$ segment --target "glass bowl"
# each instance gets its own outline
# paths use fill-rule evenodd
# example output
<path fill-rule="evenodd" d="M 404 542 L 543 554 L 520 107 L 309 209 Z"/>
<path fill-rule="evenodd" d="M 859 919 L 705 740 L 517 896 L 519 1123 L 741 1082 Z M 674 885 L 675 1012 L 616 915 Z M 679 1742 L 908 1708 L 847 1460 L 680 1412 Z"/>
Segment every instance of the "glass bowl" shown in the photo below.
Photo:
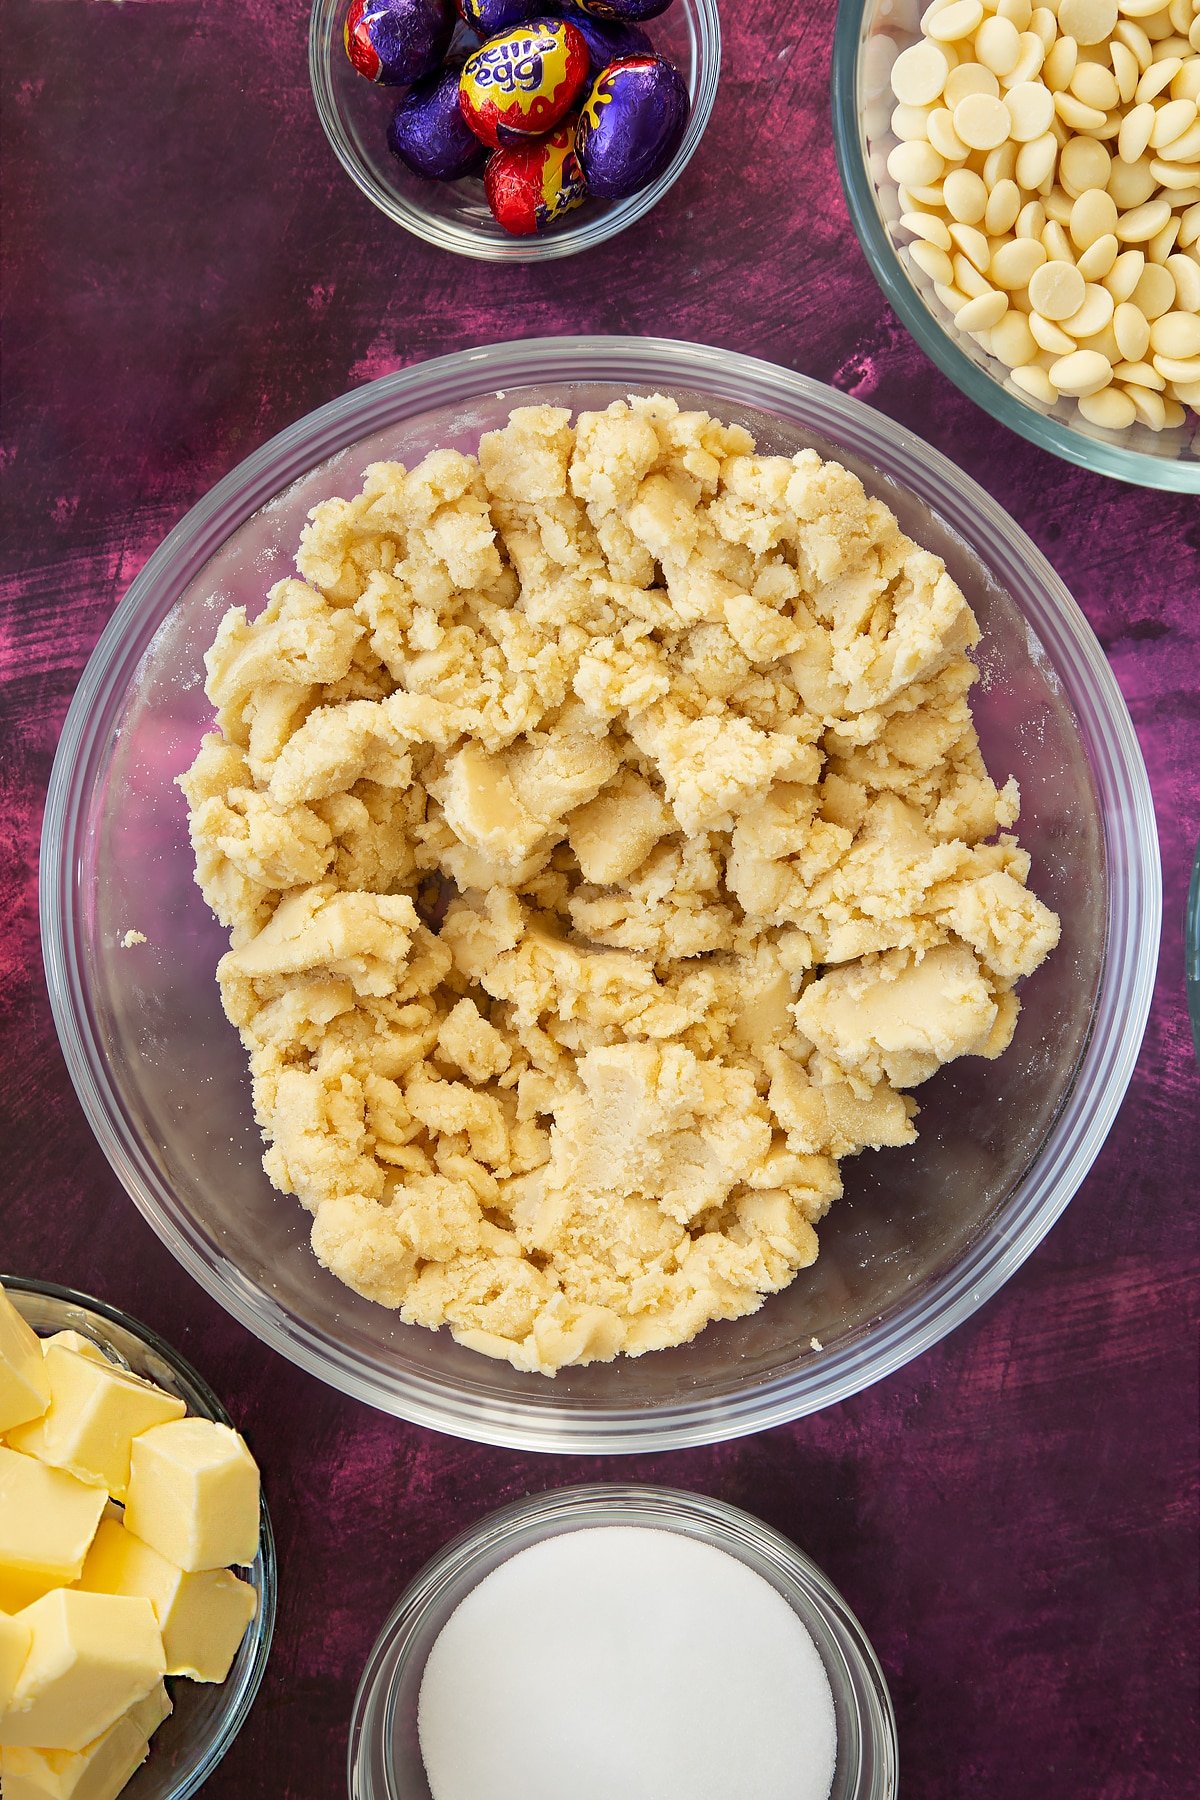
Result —
<path fill-rule="evenodd" d="M 1185 974 L 1190 1020 L 1196 1055 L 1200 1060 L 1200 843 L 1198 843 L 1191 873 L 1185 913 Z"/>
<path fill-rule="evenodd" d="M 1129 1080 L 1149 1007 L 1162 896 L 1149 783 L 1127 712 L 1100 646 L 1058 577 L 1011 519 L 973 482 L 891 420 L 807 378 L 724 350 L 651 339 L 557 338 L 514 342 L 427 362 L 357 389 L 286 430 L 214 488 L 149 560 L 103 634 L 72 701 L 52 773 L 41 850 L 41 918 L 49 991 L 67 1063 L 88 1119 L 123 1184 L 168 1247 L 205 1289 L 270 1346 L 349 1394 L 420 1424 L 482 1441 L 548 1451 L 621 1452 L 709 1442 L 778 1424 L 846 1397 L 900 1366 L 968 1317 L 1026 1258 L 1070 1200 L 1100 1148 Z M 519 1373 L 358 1297 L 315 1262 L 303 1207 L 272 1189 L 261 1167 L 244 1054 L 221 1009 L 213 971 L 227 941 L 194 885 L 184 803 L 174 783 L 211 723 L 201 661 L 228 604 L 260 606 L 267 585 L 288 571 L 306 512 L 321 497 L 358 491 L 364 464 L 385 456 L 411 463 L 439 444 L 469 450 L 523 401 L 599 408 L 623 394 L 661 391 L 748 426 L 768 452 L 812 446 L 852 467 L 922 544 L 943 555 L 984 629 L 973 707 L 992 770 L 1020 781 L 1035 890 L 1064 917 L 1061 946 L 1023 989 L 1024 1008 L 1014 1046 L 997 1063 L 964 1058 L 924 1085 L 918 1145 L 848 1160 L 845 1195 L 823 1224 L 820 1260 L 751 1318 L 710 1326 L 689 1346 L 543 1377 Z M 150 941 L 122 947 L 131 929 Z"/>
<path fill-rule="evenodd" d="M 1179 429 L 1155 433 L 1140 423 L 1121 433 L 1091 425 L 1068 400 L 1047 407 L 1016 388 L 1006 369 L 966 335 L 954 329 L 951 315 L 934 293 L 931 279 L 911 261 L 897 225 L 900 209 L 895 186 L 884 166 L 897 141 L 889 126 L 894 103 L 889 76 L 896 54 L 920 38 L 919 22 L 928 0 L 839 0 L 833 57 L 832 98 L 836 155 L 850 216 L 868 262 L 888 301 L 923 350 L 964 393 L 1000 422 L 1052 453 L 1093 471 L 1159 489 L 1200 494 L 1200 424 L 1192 411 Z"/>
<path fill-rule="evenodd" d="M 884 1674 L 861 1626 L 823 1572 L 790 1541 L 744 1511 L 692 1493 L 660 1487 L 597 1484 L 567 1488 L 526 1499 L 491 1514 L 455 1539 L 417 1574 L 385 1624 L 368 1660 L 355 1700 L 349 1739 L 348 1767 L 350 1800 L 431 1800 L 417 1738 L 417 1702 L 428 1653 L 453 1611 L 477 1584 L 511 1556 L 560 1533 L 601 1526 L 630 1526 L 679 1532 L 732 1555 L 770 1583 L 801 1619 L 821 1656 L 834 1697 L 838 1756 L 829 1800 L 892 1800 L 898 1791 L 898 1756 L 895 1721 Z"/>
<path fill-rule="evenodd" d="M 122 1800 L 184 1800 L 200 1791 L 244 1724 L 263 1678 L 272 1639 L 276 1601 L 276 1563 L 271 1525 L 264 1498 L 261 1506 L 259 1551 L 253 1566 L 240 1572 L 258 1594 L 258 1608 L 224 1684 L 208 1684 L 180 1678 L 167 1679 L 174 1710 L 154 1734 L 149 1757 L 122 1790 Z M 105 1303 L 58 1285 L 3 1275 L 0 1282 L 21 1315 L 41 1336 L 69 1328 L 90 1339 L 118 1364 L 184 1400 L 189 1413 L 229 1425 L 233 1423 L 221 1402 L 188 1362 L 143 1325 Z"/>
<path fill-rule="evenodd" d="M 645 216 L 673 186 L 697 150 L 714 105 L 721 63 L 721 32 L 716 0 L 676 0 L 663 15 L 645 22 L 656 50 L 674 62 L 686 80 L 693 105 L 684 138 L 668 168 L 641 191 L 612 205 L 591 202 L 542 236 L 512 237 L 492 217 L 479 179 L 442 183 L 421 179 L 389 152 L 386 129 L 401 89 L 374 85 L 355 72 L 343 48 L 343 28 L 349 0 L 314 0 L 309 27 L 309 74 L 321 124 L 344 170 L 361 190 L 391 220 L 442 249 L 483 260 L 513 263 L 555 259 L 597 246 Z M 459 25 L 456 41 L 461 41 L 465 28 Z"/>

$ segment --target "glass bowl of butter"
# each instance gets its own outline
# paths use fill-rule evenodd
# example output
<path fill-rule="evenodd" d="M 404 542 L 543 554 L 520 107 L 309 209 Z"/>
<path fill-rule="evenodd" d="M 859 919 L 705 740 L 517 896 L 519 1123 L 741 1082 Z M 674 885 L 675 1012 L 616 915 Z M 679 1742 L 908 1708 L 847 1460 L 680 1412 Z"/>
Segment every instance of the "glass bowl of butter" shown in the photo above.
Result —
<path fill-rule="evenodd" d="M 222 1596 L 191 1594 L 185 1603 L 187 1617 L 175 1622 L 187 1637 L 186 1651 L 204 1680 L 167 1677 L 170 1712 L 155 1704 L 161 1685 L 140 1706 L 151 1711 L 143 1722 L 150 1735 L 149 1753 L 120 1789 L 122 1800 L 182 1800 L 199 1793 L 243 1725 L 261 1684 L 271 1644 L 276 1606 L 276 1560 L 266 1500 L 259 1499 L 258 1542 L 253 1561 L 237 1568 L 239 1598 L 250 1587 L 255 1609 L 223 1681 L 203 1667 L 205 1630 L 212 1631 L 211 1651 L 224 1668 L 239 1624 L 220 1617 Z M 115 1368 L 149 1383 L 186 1409 L 186 1418 L 230 1426 L 229 1414 L 206 1383 L 180 1355 L 143 1325 L 105 1303 L 58 1285 L 5 1275 L 2 1290 L 26 1324 L 43 1340 L 65 1333 L 59 1341 L 88 1356 L 91 1345 Z M 42 1774 L 64 1776 L 74 1757 L 38 1752 L 18 1749 L 0 1753 L 13 1758 L 13 1769 L 4 1768 L 4 1788 L 36 1796 Z M 104 1586 L 97 1556 L 111 1560 L 120 1547 L 100 1540 L 104 1532 L 127 1538 L 110 1502 L 102 1518 L 80 1584 L 89 1600 Z M 112 1780 L 116 1748 L 107 1744 L 95 1758 Z M 70 1768 L 71 1778 L 90 1783 L 99 1779 L 100 1770 Z M 183 1510 L 165 1501 L 177 1525 Z M 8 1434 L 8 1443 L 21 1439 L 19 1427 Z M 127 1769 L 139 1753 L 132 1743 Z M 172 1604 L 177 1615 L 183 1611 L 177 1599 Z M 176 1406 L 170 1416 L 185 1417 Z M 43 1468 L 31 1454 L 27 1461 Z"/>
<path fill-rule="evenodd" d="M 719 349 L 652 339 L 527 339 L 438 359 L 367 385 L 300 421 L 227 477 L 188 515 L 140 574 L 94 652 L 66 721 L 49 789 L 41 864 L 42 933 L 50 996 L 69 1069 L 90 1124 L 129 1194 L 188 1272 L 261 1340 L 350 1395 L 429 1428 L 514 1447 L 607 1454 L 708 1442 L 772 1426 L 845 1398 L 907 1362 L 972 1314 L 1026 1260 L 1085 1178 L 1125 1093 L 1148 1013 L 1162 895 L 1150 789 L 1128 714 L 1098 641 L 1049 563 L 983 490 L 897 424 L 803 376 Z M 382 460 L 412 467 L 435 448 L 471 453 L 521 405 L 600 410 L 631 395 L 660 396 L 752 432 L 761 452 L 792 457 L 809 448 L 858 476 L 920 546 L 942 558 L 980 623 L 972 710 L 987 767 L 1021 787 L 1020 841 L 1032 857 L 1031 889 L 1062 919 L 1060 944 L 1023 986 L 1015 1041 L 995 1062 L 965 1055 L 920 1087 L 917 1142 L 845 1158 L 844 1191 L 821 1224 L 818 1260 L 747 1316 L 709 1325 L 680 1347 L 560 1368 L 552 1381 L 413 1323 L 341 1283 L 312 1253 L 309 1214 L 267 1180 L 243 1052 L 222 1009 L 214 972 L 229 943 L 195 886 L 187 807 L 177 784 L 213 723 L 203 659 L 231 605 L 260 613 L 266 588 L 287 575 L 309 509 L 361 489 L 365 468 Z"/>

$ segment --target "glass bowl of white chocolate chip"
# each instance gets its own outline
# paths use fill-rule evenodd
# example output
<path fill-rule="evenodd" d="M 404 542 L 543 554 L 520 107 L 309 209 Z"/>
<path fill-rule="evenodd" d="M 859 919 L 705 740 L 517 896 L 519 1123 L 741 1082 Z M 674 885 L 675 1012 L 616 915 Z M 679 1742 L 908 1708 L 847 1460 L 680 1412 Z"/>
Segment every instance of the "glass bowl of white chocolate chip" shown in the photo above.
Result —
<path fill-rule="evenodd" d="M 833 108 L 838 161 L 851 218 L 873 272 L 909 332 L 957 386 L 1000 421 L 1057 455 L 1102 473 L 1161 489 L 1200 493 L 1200 10 L 1192 0 L 1053 0 L 841 0 L 834 51 Z"/>
<path fill-rule="evenodd" d="M 194 1278 L 265 1342 L 347 1393 L 429 1427 L 515 1447 L 613 1453 L 713 1441 L 795 1418 L 859 1390 L 946 1335 L 1019 1267 L 1073 1195 L 1099 1149 L 1129 1079 L 1149 1005 L 1161 894 L 1151 798 L 1130 721 L 1099 645 L 1049 565 L 986 494 L 896 424 L 806 378 L 729 352 L 657 339 L 536 339 L 443 358 L 370 384 L 304 419 L 220 483 L 150 560 L 96 648 L 65 726 L 48 797 L 40 886 L 48 987 L 68 1064 L 87 1117 L 130 1195 Z"/>

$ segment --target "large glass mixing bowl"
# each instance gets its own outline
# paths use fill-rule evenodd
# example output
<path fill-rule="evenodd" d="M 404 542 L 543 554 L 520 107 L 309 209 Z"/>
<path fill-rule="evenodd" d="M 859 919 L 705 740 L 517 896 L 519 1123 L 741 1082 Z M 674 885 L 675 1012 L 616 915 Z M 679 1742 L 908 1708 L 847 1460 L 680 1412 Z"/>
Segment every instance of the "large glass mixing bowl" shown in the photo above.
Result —
<path fill-rule="evenodd" d="M 1065 588 L 1029 540 L 978 486 L 892 421 L 804 377 L 726 351 L 654 339 L 535 339 L 456 354 L 371 383 L 308 416 L 248 459 L 196 506 L 149 561 L 104 632 L 72 702 L 52 775 L 41 854 L 42 930 L 50 995 L 68 1066 L 90 1123 L 128 1193 L 187 1270 L 261 1340 L 347 1393 L 418 1423 L 478 1440 L 555 1451 L 632 1451 L 707 1442 L 774 1425 L 848 1396 L 908 1361 L 970 1315 L 1030 1254 L 1077 1189 L 1106 1136 L 1128 1082 L 1147 1017 L 1158 938 L 1161 881 L 1150 792 L 1130 720 L 1100 647 Z M 845 1194 L 822 1227 L 820 1260 L 751 1318 L 709 1327 L 688 1347 L 540 1377 L 515 1372 L 354 1295 L 318 1265 L 308 1245 L 308 1214 L 266 1181 L 242 1048 L 220 1008 L 213 970 L 227 943 L 194 885 L 184 803 L 175 783 L 213 717 L 203 692 L 202 656 L 229 604 L 259 605 L 267 585 L 287 571 L 306 511 L 323 496 L 356 492 L 364 465 L 385 456 L 411 463 L 439 444 L 471 450 L 522 401 L 594 408 L 631 392 L 660 391 L 748 425 L 768 452 L 812 445 L 858 472 L 919 542 L 944 556 L 984 628 L 973 708 L 994 775 L 1019 778 L 1034 889 L 1063 916 L 1062 944 L 1027 984 L 1015 1043 L 1000 1061 L 960 1060 L 922 1087 L 919 1143 L 849 1160 Z"/>

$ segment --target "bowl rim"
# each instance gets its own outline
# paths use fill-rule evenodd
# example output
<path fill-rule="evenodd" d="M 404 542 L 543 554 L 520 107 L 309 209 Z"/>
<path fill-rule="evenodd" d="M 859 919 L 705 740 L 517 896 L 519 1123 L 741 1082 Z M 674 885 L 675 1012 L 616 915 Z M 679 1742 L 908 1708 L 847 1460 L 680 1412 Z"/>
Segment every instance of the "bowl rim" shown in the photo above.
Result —
<path fill-rule="evenodd" d="M 239 465 L 194 506 L 147 561 L 108 623 L 84 671 L 64 724 L 50 779 L 39 865 L 41 934 L 50 1002 L 67 1066 L 90 1127 L 128 1194 L 183 1268 L 248 1330 L 299 1366 L 357 1399 L 431 1429 L 516 1449 L 612 1454 L 707 1444 L 785 1423 L 847 1397 L 901 1367 L 973 1314 L 1026 1260 L 1065 1208 L 1099 1152 L 1132 1076 L 1152 998 L 1161 920 L 1161 871 L 1151 789 L 1133 726 L 1112 669 L 1080 609 L 1043 555 L 986 491 L 907 429 L 856 400 L 798 373 L 715 347 L 642 338 L 521 339 L 419 363 L 344 394 L 290 426 Z M 79 860 L 67 839 L 85 810 L 123 696 L 160 623 L 215 550 L 259 508 L 328 457 L 390 424 L 488 393 L 560 383 L 692 391 L 811 426 L 805 408 L 819 408 L 823 433 L 878 468 L 880 460 L 966 541 L 1023 570 L 1022 613 L 1036 613 L 1037 636 L 1061 679 L 1064 663 L 1101 724 L 1088 748 L 1100 798 L 1109 886 L 1105 954 L 1091 1033 L 1074 1076 L 1074 1108 L 1062 1107 L 1019 1185 L 959 1260 L 868 1332 L 744 1393 L 687 1400 L 653 1411 L 616 1405 L 559 1408 L 551 1392 L 500 1401 L 409 1370 L 386 1369 L 300 1322 L 226 1260 L 166 1185 L 127 1116 L 110 1076 L 85 982 L 77 911 Z"/>
<path fill-rule="evenodd" d="M 253 1653 L 238 1681 L 229 1673 L 230 1692 L 211 1733 L 191 1767 L 182 1771 L 178 1782 L 164 1794 L 164 1800 L 188 1800 L 200 1791 L 245 1724 L 261 1686 L 272 1645 L 278 1598 L 278 1567 L 272 1527 L 265 1495 L 260 1492 L 260 1528 L 257 1581 L 253 1581 L 259 1600 L 254 1623 Z M 0 1272 L 0 1286 L 6 1293 L 47 1300 L 77 1315 L 89 1315 L 137 1340 L 169 1366 L 190 1398 L 215 1422 L 236 1428 L 227 1409 L 206 1380 L 183 1355 L 148 1326 L 112 1304 L 59 1283 Z"/>
<path fill-rule="evenodd" d="M 308 68 L 310 87 L 322 129 L 342 168 L 362 193 L 388 219 L 433 246 L 475 260 L 508 263 L 556 260 L 599 246 L 642 219 L 665 197 L 694 157 L 711 117 L 720 78 L 722 39 L 717 0 L 677 0 L 698 58 L 696 88 L 684 137 L 667 168 L 637 193 L 542 236 L 486 238 L 452 219 L 442 219 L 380 183 L 356 153 L 342 125 L 329 73 L 329 56 L 338 54 L 336 25 L 346 0 L 312 0 L 308 34 Z"/>
<path fill-rule="evenodd" d="M 831 1683 L 848 1716 L 848 1731 L 838 1730 L 838 1748 L 858 1751 L 859 1771 L 852 1800 L 892 1800 L 898 1791 L 899 1746 L 895 1715 L 885 1673 L 866 1631 L 826 1572 L 789 1538 L 746 1510 L 716 1498 L 661 1484 L 596 1482 L 562 1487 L 527 1496 L 481 1516 L 431 1556 L 410 1580 L 380 1630 L 365 1663 L 353 1703 L 347 1745 L 348 1791 L 353 1800 L 403 1800 L 388 1764 L 386 1744 L 393 1723 L 399 1688 L 413 1651 L 413 1638 L 430 1617 L 444 1611 L 443 1625 L 453 1613 L 450 1591 L 461 1578 L 478 1571 L 475 1585 L 503 1561 L 567 1531 L 630 1525 L 673 1532 L 726 1551 L 782 1591 L 817 1645 L 823 1664 L 833 1663 L 838 1680 Z"/>
<path fill-rule="evenodd" d="M 864 154 L 863 121 L 858 104 L 858 66 L 864 18 L 875 0 L 838 0 L 832 59 L 831 93 L 834 145 L 842 188 L 851 222 L 871 272 L 902 324 L 939 369 L 976 405 L 1027 440 L 1077 466 L 1136 485 L 1169 492 L 1200 493 L 1200 461 L 1158 457 L 1084 434 L 1015 397 L 1001 382 L 970 359 L 922 301 L 899 258 L 880 217 Z"/>

